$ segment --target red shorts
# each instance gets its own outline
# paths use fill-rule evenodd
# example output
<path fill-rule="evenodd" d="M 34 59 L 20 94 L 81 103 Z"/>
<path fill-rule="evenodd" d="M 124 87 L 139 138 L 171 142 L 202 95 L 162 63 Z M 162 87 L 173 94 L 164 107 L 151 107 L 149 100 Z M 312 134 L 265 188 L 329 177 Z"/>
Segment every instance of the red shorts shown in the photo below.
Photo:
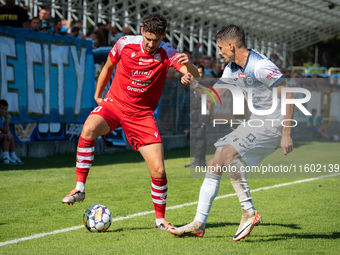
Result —
<path fill-rule="evenodd" d="M 127 139 L 134 149 L 138 151 L 139 147 L 151 144 L 162 143 L 162 139 L 155 121 L 152 109 L 148 111 L 130 112 L 122 112 L 121 108 L 115 103 L 110 101 L 110 98 L 106 98 L 105 101 L 103 99 L 99 106 L 92 111 L 90 115 L 95 114 L 102 116 L 106 121 L 109 125 L 112 131 L 119 127 L 122 127 L 125 133 Z"/>

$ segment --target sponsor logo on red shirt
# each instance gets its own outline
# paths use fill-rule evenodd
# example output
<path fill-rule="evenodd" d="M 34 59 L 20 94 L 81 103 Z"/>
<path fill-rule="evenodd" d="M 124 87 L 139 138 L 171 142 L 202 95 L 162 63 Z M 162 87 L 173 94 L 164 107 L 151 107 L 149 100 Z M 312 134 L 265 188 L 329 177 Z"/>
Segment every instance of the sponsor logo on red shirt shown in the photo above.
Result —
<path fill-rule="evenodd" d="M 145 77 L 150 78 L 153 72 L 152 70 L 132 70 L 131 73 L 132 71 L 132 76 L 135 77 Z"/>
<path fill-rule="evenodd" d="M 153 59 L 151 58 L 146 58 L 140 57 L 139 60 L 145 62 L 153 62 Z"/>
<path fill-rule="evenodd" d="M 240 78 L 246 78 L 246 74 L 244 73 L 239 73 L 238 76 Z"/>

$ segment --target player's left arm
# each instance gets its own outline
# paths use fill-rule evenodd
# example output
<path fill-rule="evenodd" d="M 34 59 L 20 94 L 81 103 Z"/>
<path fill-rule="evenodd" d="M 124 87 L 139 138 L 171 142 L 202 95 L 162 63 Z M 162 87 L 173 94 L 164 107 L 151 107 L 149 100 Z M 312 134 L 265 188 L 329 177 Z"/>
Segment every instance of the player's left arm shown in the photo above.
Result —
<path fill-rule="evenodd" d="M 200 78 L 198 70 L 194 65 L 190 63 L 188 56 L 184 53 L 179 53 L 181 54 L 177 54 L 176 58 L 175 56 L 175 61 L 177 61 L 177 63 L 183 65 L 179 70 L 179 72 L 185 75 L 185 74 L 190 73 L 196 78 Z"/>
<path fill-rule="evenodd" d="M 294 104 L 287 104 L 286 107 L 286 114 L 284 117 L 285 123 L 284 121 L 285 125 L 283 128 L 282 134 L 281 143 L 280 145 L 283 150 L 285 156 L 286 155 L 293 151 L 293 142 L 291 136 L 291 129 L 292 123 L 291 119 L 293 119 L 294 113 Z M 287 85 L 285 81 L 277 87 L 278 96 L 281 97 L 281 89 L 285 87 L 288 87 L 288 83 Z M 294 99 L 295 97 L 293 93 L 289 92 L 286 93 L 286 98 L 289 99 Z"/>

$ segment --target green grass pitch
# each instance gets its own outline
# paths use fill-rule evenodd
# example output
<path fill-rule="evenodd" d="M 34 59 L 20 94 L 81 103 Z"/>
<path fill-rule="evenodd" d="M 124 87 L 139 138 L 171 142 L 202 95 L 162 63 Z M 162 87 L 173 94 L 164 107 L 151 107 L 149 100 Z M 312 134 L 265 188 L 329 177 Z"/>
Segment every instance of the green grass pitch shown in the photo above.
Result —
<path fill-rule="evenodd" d="M 154 213 L 113 222 L 108 231 L 104 233 L 91 233 L 84 228 L 45 236 L 16 243 L 4 245 L 4 242 L 82 225 L 82 217 L 85 210 L 93 204 L 102 204 L 108 207 L 116 218 L 153 210 L 150 189 L 151 180 L 146 165 L 138 152 L 115 153 L 96 156 L 87 181 L 85 202 L 70 206 L 61 204 L 61 199 L 75 186 L 75 155 L 70 154 L 53 156 L 41 159 L 24 159 L 26 165 L 14 166 L 0 165 L 0 254 L 339 254 L 340 246 L 340 178 L 326 178 L 259 191 L 251 193 L 255 206 L 263 218 L 263 224 L 254 228 L 250 236 L 239 242 L 234 242 L 232 238 L 238 227 L 241 217 L 241 209 L 236 196 L 219 199 L 214 202 L 208 221 L 204 238 L 175 238 L 167 232 L 154 229 Z M 197 201 L 200 187 L 203 179 L 190 178 L 190 171 L 182 166 L 189 163 L 190 148 L 182 148 L 165 152 L 165 163 L 168 179 L 168 207 Z M 292 154 L 284 157 L 281 148 L 262 162 L 263 164 L 300 163 L 304 161 L 317 164 L 339 164 L 339 143 L 298 141 Z M 193 220 L 197 205 L 192 205 L 166 211 L 166 219 L 178 227 Z M 295 181 L 298 179 L 278 178 L 250 178 L 249 183 L 251 190 Z M 221 182 L 219 196 L 234 193 L 229 180 L 225 177 Z"/>

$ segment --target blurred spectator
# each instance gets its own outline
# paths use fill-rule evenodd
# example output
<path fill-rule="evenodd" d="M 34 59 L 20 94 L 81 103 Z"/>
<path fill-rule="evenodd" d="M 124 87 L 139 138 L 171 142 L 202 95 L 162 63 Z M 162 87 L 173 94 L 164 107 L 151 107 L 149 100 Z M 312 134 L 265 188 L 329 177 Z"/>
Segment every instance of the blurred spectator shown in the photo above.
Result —
<path fill-rule="evenodd" d="M 276 65 L 280 68 L 282 65 L 282 63 L 277 54 L 273 53 L 271 53 L 269 59 Z"/>
<path fill-rule="evenodd" d="M 78 39 L 79 35 L 79 31 L 80 31 L 79 27 L 75 26 L 73 26 L 71 30 L 71 33 L 69 35 L 72 37 L 77 37 Z"/>
<path fill-rule="evenodd" d="M 339 80 L 338 77 L 334 76 L 336 77 L 333 77 L 332 81 L 331 79 L 331 84 L 334 86 L 340 86 Z"/>
<path fill-rule="evenodd" d="M 43 9 L 39 12 L 39 17 L 41 21 L 41 26 L 48 27 L 49 27 L 50 30 L 53 26 L 51 20 L 51 12 L 47 10 Z"/>
<path fill-rule="evenodd" d="M 51 27 L 49 26 L 47 25 L 49 24 L 44 23 L 46 24 L 42 24 L 40 27 L 40 32 L 44 32 L 47 33 L 51 31 Z"/>
<path fill-rule="evenodd" d="M 0 145 L 2 149 L 2 160 L 1 158 L 2 163 L 7 164 L 23 164 L 23 162 L 16 156 L 15 149 L 15 145 L 14 138 L 12 134 L 9 129 L 9 125 L 11 117 L 8 113 L 8 103 L 6 100 L 2 99 L 1 101 L 0 99 Z"/>
<path fill-rule="evenodd" d="M 109 35 L 111 32 L 111 24 L 109 23 L 107 23 L 104 27 L 103 31 L 105 36 L 106 44 L 109 45 L 110 45 L 109 36 Z"/>
<path fill-rule="evenodd" d="M 199 42 L 198 41 L 195 45 L 195 46 L 192 52 L 192 57 L 194 61 L 194 62 L 197 66 L 199 63 L 199 59 L 202 58 L 202 52 L 199 51 L 200 48 L 202 44 Z"/>
<path fill-rule="evenodd" d="M 30 29 L 32 29 L 36 31 L 40 31 L 41 22 L 40 21 L 39 17 L 33 17 L 31 21 L 30 22 Z"/>
<path fill-rule="evenodd" d="M 291 78 L 291 70 L 287 68 L 285 71 L 284 76 L 284 77 L 288 79 Z"/>
<path fill-rule="evenodd" d="M 97 47 L 103 46 L 107 46 L 108 44 L 107 45 L 107 40 L 105 36 L 104 29 L 105 29 L 105 25 L 102 23 L 101 23 L 97 24 L 97 26 L 98 28 L 96 32 L 97 36 Z"/>
<path fill-rule="evenodd" d="M 97 48 L 96 42 L 97 38 L 96 33 L 93 31 L 89 31 L 88 33 L 87 31 L 86 40 L 88 40 L 92 42 L 92 47 L 93 49 Z"/>
<path fill-rule="evenodd" d="M 62 31 L 66 30 L 66 31 L 70 28 L 71 24 L 71 20 L 70 19 L 66 20 L 62 19 L 62 24 L 63 28 L 62 26 Z"/>
<path fill-rule="evenodd" d="M 287 84 L 291 87 L 296 87 L 300 86 L 299 79 L 300 81 L 301 75 L 295 70 L 292 75 L 290 79 L 288 80 Z"/>
<path fill-rule="evenodd" d="M 64 26 L 63 28 L 62 22 L 63 21 L 59 19 L 57 20 L 56 21 L 54 25 L 53 33 L 59 34 L 61 35 L 65 35 L 67 34 L 67 30 Z"/>
<path fill-rule="evenodd" d="M 210 56 L 206 56 L 204 57 L 203 58 L 203 63 L 202 63 L 204 67 L 204 74 L 205 78 L 216 78 L 217 75 L 215 70 L 212 69 L 212 58 Z"/>
<path fill-rule="evenodd" d="M 115 38 L 115 42 L 117 42 L 120 38 L 125 36 L 127 35 L 131 35 L 131 31 L 130 27 L 126 26 L 125 25 L 122 29 L 122 32 L 117 34 L 116 34 Z"/>
<path fill-rule="evenodd" d="M 83 22 L 80 18 L 79 20 L 77 20 L 72 28 L 73 30 L 74 27 L 78 27 L 79 29 L 79 35 L 83 35 L 82 28 Z M 71 31 L 72 33 L 72 30 Z"/>
<path fill-rule="evenodd" d="M 312 76 L 312 80 L 311 83 L 312 87 L 316 90 L 322 90 L 325 88 L 321 85 L 323 84 L 319 81 L 322 80 L 322 77 L 318 76 L 317 74 L 313 74 Z"/>
<path fill-rule="evenodd" d="M 114 45 L 115 43 L 115 36 L 119 33 L 117 27 L 115 26 L 111 26 L 108 36 L 108 41 L 110 45 Z"/>
<path fill-rule="evenodd" d="M 15 0 L 6 0 L 6 5 L 0 7 L 0 26 L 6 26 L 24 28 L 29 28 L 29 18 L 26 10 L 17 5 L 15 5 Z"/>
<path fill-rule="evenodd" d="M 201 100 L 200 96 L 198 96 L 194 90 L 191 90 L 190 95 L 190 130 L 188 136 L 190 139 L 195 140 L 195 156 L 194 162 L 190 164 L 184 166 L 187 167 L 206 166 L 206 129 L 210 119 L 210 115 L 201 115 Z M 205 77 L 204 66 L 200 65 L 199 64 L 198 69 L 201 79 Z"/>
<path fill-rule="evenodd" d="M 329 126 L 328 125 L 324 125 L 324 119 L 325 111 L 323 110 L 321 110 L 321 116 L 316 117 L 316 109 L 312 109 L 312 116 L 308 117 L 306 123 L 307 128 L 319 137 L 326 138 L 324 139 L 330 140 L 330 138 L 327 132 Z"/>

